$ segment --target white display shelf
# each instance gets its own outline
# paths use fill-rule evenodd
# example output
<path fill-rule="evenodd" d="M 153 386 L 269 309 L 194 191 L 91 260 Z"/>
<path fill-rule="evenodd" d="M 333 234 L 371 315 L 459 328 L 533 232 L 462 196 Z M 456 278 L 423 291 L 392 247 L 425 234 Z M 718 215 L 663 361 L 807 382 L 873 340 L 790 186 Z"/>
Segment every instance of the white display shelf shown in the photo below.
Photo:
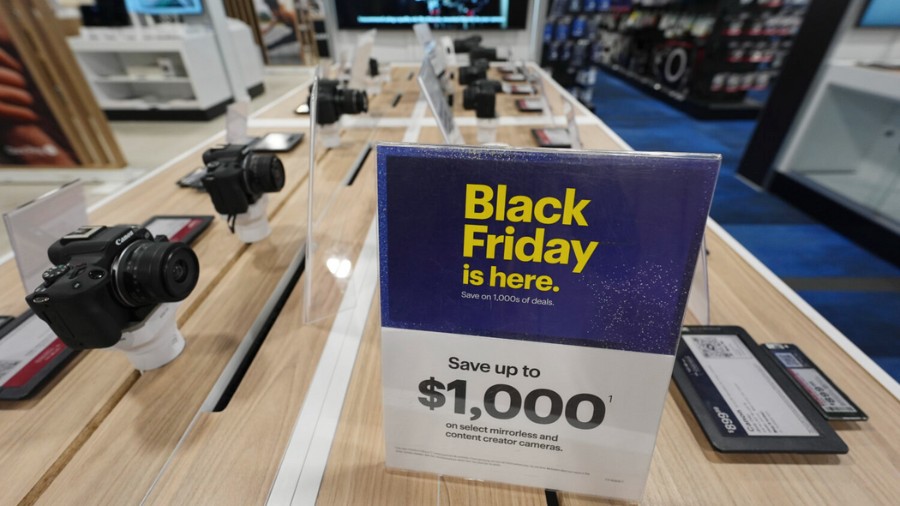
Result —
<path fill-rule="evenodd" d="M 100 40 L 94 39 L 70 38 L 69 43 L 73 50 L 82 53 L 109 53 L 113 54 L 130 52 L 143 53 L 148 51 L 151 47 L 154 52 L 167 52 L 178 53 L 183 45 L 184 40 L 165 40 L 161 39 L 143 40 L 139 40 L 130 38 L 117 40 L 107 39 Z"/>
<path fill-rule="evenodd" d="M 830 65 L 827 72 L 828 84 L 838 86 L 868 94 L 875 95 L 888 99 L 900 101 L 900 71 L 873 68 L 856 65 L 840 65 Z"/>
<path fill-rule="evenodd" d="M 783 153 L 776 164 L 778 170 L 815 189 L 818 193 L 894 230 L 900 230 L 900 148 L 900 72 L 834 62 L 824 68 L 807 106 L 803 110 Z"/>
<path fill-rule="evenodd" d="M 112 110 L 123 110 L 127 109 L 142 110 L 159 110 L 186 111 L 197 110 L 200 106 L 199 102 L 192 100 L 173 100 L 165 102 L 157 102 L 149 101 L 139 98 L 134 99 L 120 100 L 106 100 L 100 103 L 101 108 Z"/>
<path fill-rule="evenodd" d="M 117 84 L 151 83 L 154 84 L 177 84 L 192 83 L 189 77 L 167 77 L 163 76 L 158 78 L 154 77 L 139 77 L 123 75 L 124 76 L 104 76 L 92 77 L 91 80 L 96 83 Z"/>
<path fill-rule="evenodd" d="M 209 119 L 223 113 L 233 97 L 221 55 L 212 31 L 203 27 L 193 26 L 180 32 L 168 28 L 159 30 L 166 37 L 154 37 L 152 30 L 145 28 L 141 34 L 130 28 L 104 30 L 102 34 L 89 37 L 70 38 L 69 43 L 100 105 L 111 119 L 177 119 L 196 120 Z M 239 54 L 238 58 L 248 91 L 253 95 L 262 92 L 263 67 L 259 50 L 255 45 L 248 26 L 230 19 L 228 27 Z"/>

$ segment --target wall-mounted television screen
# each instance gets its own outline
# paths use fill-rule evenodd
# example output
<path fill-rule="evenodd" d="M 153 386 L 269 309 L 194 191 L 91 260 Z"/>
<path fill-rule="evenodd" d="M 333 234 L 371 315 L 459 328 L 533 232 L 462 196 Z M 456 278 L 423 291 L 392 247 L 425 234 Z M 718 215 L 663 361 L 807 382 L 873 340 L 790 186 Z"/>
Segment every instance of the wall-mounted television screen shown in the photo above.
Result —
<path fill-rule="evenodd" d="M 869 0 L 868 4 L 863 10 L 858 22 L 858 27 L 871 28 L 900 28 L 900 0 Z"/>
<path fill-rule="evenodd" d="M 192 15 L 201 14 L 203 10 L 202 0 L 127 0 L 127 4 L 128 10 L 136 14 L 157 15 Z"/>
<path fill-rule="evenodd" d="M 414 24 L 427 23 L 434 29 L 473 30 L 496 29 L 525 29 L 529 0 L 335 0 L 339 28 L 344 29 L 394 28 L 399 29 L 408 29 Z"/>

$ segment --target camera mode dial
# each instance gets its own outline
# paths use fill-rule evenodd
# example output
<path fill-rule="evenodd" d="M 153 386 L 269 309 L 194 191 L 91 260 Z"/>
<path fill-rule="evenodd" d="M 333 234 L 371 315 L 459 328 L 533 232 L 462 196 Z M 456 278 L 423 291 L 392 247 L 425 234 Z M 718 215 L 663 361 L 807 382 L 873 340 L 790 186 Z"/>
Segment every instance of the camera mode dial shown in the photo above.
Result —
<path fill-rule="evenodd" d="M 71 270 L 71 266 L 68 264 L 62 264 L 50 268 L 44 271 L 42 278 L 46 287 L 50 286 L 58 279 L 64 275 Z"/>

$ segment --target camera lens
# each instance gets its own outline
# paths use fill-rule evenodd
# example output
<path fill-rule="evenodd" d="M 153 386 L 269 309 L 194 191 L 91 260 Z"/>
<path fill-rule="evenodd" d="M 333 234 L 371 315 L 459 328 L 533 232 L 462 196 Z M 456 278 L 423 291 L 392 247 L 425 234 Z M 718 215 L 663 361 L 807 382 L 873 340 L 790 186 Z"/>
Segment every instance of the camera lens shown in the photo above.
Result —
<path fill-rule="evenodd" d="M 248 192 L 255 194 L 277 192 L 282 189 L 285 183 L 285 173 L 283 165 L 279 158 L 273 155 L 250 154 L 247 161 L 245 174 Z"/>
<path fill-rule="evenodd" d="M 349 89 L 339 90 L 342 112 L 345 114 L 357 114 L 368 111 L 368 99 L 365 91 Z"/>
<path fill-rule="evenodd" d="M 133 307 L 151 304 L 180 301 L 187 297 L 196 285 L 199 275 L 199 262 L 193 250 L 183 243 L 161 242 L 142 240 L 130 244 L 117 259 L 113 266 L 113 272 L 117 295 L 124 304 Z"/>

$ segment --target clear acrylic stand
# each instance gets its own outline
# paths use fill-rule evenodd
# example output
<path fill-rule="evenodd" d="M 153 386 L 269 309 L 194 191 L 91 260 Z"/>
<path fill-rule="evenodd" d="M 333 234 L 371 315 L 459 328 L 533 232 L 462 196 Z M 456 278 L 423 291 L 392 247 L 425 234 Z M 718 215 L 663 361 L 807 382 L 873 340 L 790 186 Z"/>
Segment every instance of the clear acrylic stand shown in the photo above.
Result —
<path fill-rule="evenodd" d="M 427 102 L 440 130 L 445 143 L 459 145 L 464 144 L 463 138 L 454 120 L 453 111 L 449 106 L 444 98 L 444 91 L 436 72 L 431 62 L 431 58 L 426 54 L 419 72 L 418 81 L 421 92 L 425 97 Z M 494 137 L 496 134 L 496 126 L 494 126 Z"/>
<path fill-rule="evenodd" d="M 360 151 L 358 142 L 352 143 L 343 142 L 338 146 L 329 146 L 323 143 L 321 138 L 322 128 L 317 124 L 319 80 L 323 69 L 319 68 L 314 79 L 310 102 L 310 151 L 308 185 L 307 234 L 304 272 L 305 282 L 304 321 L 310 324 L 336 315 L 339 310 L 353 309 L 359 295 L 348 289 L 351 276 L 355 267 L 355 256 L 359 248 L 358 241 L 359 231 L 353 228 L 342 212 L 344 203 L 339 200 L 340 190 L 346 187 L 357 170 L 365 161 L 373 148 L 372 140 L 378 126 L 378 118 L 368 118 L 372 121 L 361 120 L 342 122 L 342 130 L 348 130 L 353 125 L 370 130 L 369 137 Z M 359 150 L 354 162 L 349 167 L 331 166 L 327 168 L 317 163 L 328 154 L 336 154 L 346 150 Z"/>
<path fill-rule="evenodd" d="M 81 226 L 88 225 L 87 207 L 82 184 L 78 179 L 37 198 L 3 215 L 4 221 L 25 292 L 29 293 L 43 282 L 42 273 L 51 266 L 47 253 L 49 246 L 65 235 Z"/>
<path fill-rule="evenodd" d="M 250 107 L 249 101 L 238 101 L 229 105 L 226 110 L 226 143 L 231 144 L 246 144 L 250 139 L 248 132 L 248 126 Z"/>
<path fill-rule="evenodd" d="M 687 302 L 687 309 L 694 317 L 699 325 L 710 325 L 710 305 L 707 256 L 705 234 L 702 240 Z"/>
<path fill-rule="evenodd" d="M 565 100 L 563 107 L 566 119 L 566 125 L 569 135 L 572 149 L 578 150 L 582 149 L 582 144 L 579 131 L 576 120 L 576 108 L 569 100 Z"/>
<path fill-rule="evenodd" d="M 534 88 L 535 92 L 540 98 L 542 105 L 542 119 L 549 125 L 554 125 L 554 112 L 552 108 L 551 103 L 548 98 L 543 78 L 540 72 L 525 65 L 524 68 L 524 72 L 528 83 Z"/>

